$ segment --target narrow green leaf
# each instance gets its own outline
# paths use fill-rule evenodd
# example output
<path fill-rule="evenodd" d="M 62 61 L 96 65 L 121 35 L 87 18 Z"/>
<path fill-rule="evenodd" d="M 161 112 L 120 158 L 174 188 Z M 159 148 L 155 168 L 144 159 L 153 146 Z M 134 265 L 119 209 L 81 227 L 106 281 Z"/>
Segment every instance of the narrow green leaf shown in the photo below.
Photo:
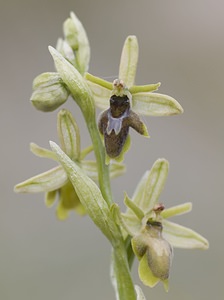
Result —
<path fill-rule="evenodd" d="M 112 243 L 121 237 L 117 227 L 113 220 L 108 206 L 101 193 L 101 192 L 96 184 L 78 167 L 76 163 L 71 160 L 60 148 L 60 147 L 53 142 L 50 142 L 51 148 L 57 155 L 59 161 L 62 165 L 68 175 L 70 180 L 73 185 L 76 192 L 82 204 L 93 221 L 100 229 L 104 234 Z"/>
<path fill-rule="evenodd" d="M 49 45 L 49 50 L 54 60 L 56 68 L 62 79 L 69 89 L 74 99 L 79 106 L 82 111 L 85 118 L 87 122 L 95 122 L 95 109 L 94 102 L 92 97 L 91 92 L 86 81 L 73 65 L 66 60 L 57 50 L 50 46 Z"/>
<path fill-rule="evenodd" d="M 209 245 L 208 241 L 202 236 L 196 232 L 191 229 L 188 228 L 169 221 L 167 220 L 163 220 L 163 234 L 164 238 L 168 240 L 174 247 L 190 249 L 196 248 L 203 249 L 208 249 Z"/>
<path fill-rule="evenodd" d="M 43 192 L 47 192 L 55 190 L 59 188 L 64 184 L 65 184 L 68 179 L 67 175 L 63 168 L 59 166 L 48 171 L 33 177 L 23 182 L 16 185 L 14 189 L 15 192 L 24 193 L 32 193 Z"/>
<path fill-rule="evenodd" d="M 126 40 L 125 41 L 122 51 L 120 62 L 119 71 L 119 79 L 123 80 L 126 85 L 128 88 L 134 85 L 136 72 L 138 59 L 138 42 L 136 36 L 128 36 Z"/>
<path fill-rule="evenodd" d="M 166 116 L 178 114 L 183 113 L 183 109 L 179 103 L 173 98 L 169 96 L 161 94 L 148 92 L 148 93 L 144 92 L 146 93 L 137 93 L 132 95 L 133 110 L 134 110 L 140 114 L 148 116 Z"/>

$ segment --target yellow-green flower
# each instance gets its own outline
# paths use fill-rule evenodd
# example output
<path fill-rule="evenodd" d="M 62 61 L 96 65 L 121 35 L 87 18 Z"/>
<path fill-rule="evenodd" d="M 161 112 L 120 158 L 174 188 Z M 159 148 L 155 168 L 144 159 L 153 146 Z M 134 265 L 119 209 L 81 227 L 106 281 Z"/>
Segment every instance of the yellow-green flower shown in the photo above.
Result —
<path fill-rule="evenodd" d="M 66 172 L 61 165 L 48 171 L 33 177 L 15 186 L 15 192 L 30 193 L 45 192 L 45 202 L 48 207 L 52 206 L 58 196 L 59 200 L 56 211 L 58 218 L 62 220 L 66 219 L 70 210 L 74 210 L 81 215 L 85 214 L 85 210 L 79 199 L 79 198 L 71 182 L 70 181 Z M 80 149 L 80 135 L 78 126 L 70 112 L 67 110 L 63 109 L 58 113 L 57 124 L 57 129 L 61 147 L 66 154 L 82 168 L 85 173 L 95 181 L 97 181 L 98 176 L 97 169 L 96 161 L 84 160 L 84 159 L 88 153 L 92 151 L 92 146 L 87 148 L 82 151 Z M 51 158 L 49 159 L 57 160 L 54 152 L 38 146 L 32 142 L 30 146 L 32 152 L 39 157 Z M 110 166 L 110 174 L 111 178 L 118 176 L 124 173 L 125 169 L 124 165 L 116 163 Z"/>
<path fill-rule="evenodd" d="M 128 150 L 130 142 L 129 137 L 129 127 L 131 127 L 144 136 L 149 136 L 146 127 L 139 117 L 138 114 L 149 116 L 165 116 L 183 113 L 181 105 L 173 98 L 169 96 L 161 94 L 155 92 L 159 87 L 161 83 L 138 86 L 134 85 L 138 59 L 138 44 L 136 36 L 128 36 L 124 44 L 120 62 L 119 73 L 119 78 L 112 83 L 99 78 L 87 73 L 85 76 L 93 94 L 96 106 L 105 110 L 101 115 L 99 119 L 99 129 L 104 138 L 106 152 L 109 158 L 117 159 L 120 162 L 123 158 L 123 154 Z"/>
<path fill-rule="evenodd" d="M 192 206 L 191 202 L 165 209 L 163 204 L 158 203 L 159 196 L 164 187 L 168 172 L 168 162 L 164 159 L 159 159 L 154 164 L 150 171 L 146 172 L 139 183 L 131 200 L 126 194 L 124 201 L 127 207 L 127 211 L 121 214 L 117 205 L 113 207 L 115 215 L 118 221 L 124 227 L 124 239 L 129 235 L 132 236 L 132 247 L 135 254 L 140 261 L 139 266 L 139 275 L 144 284 L 153 287 L 160 281 L 164 282 L 165 289 L 168 290 L 168 284 L 169 272 L 173 256 L 172 247 L 176 247 L 190 249 L 196 248 L 203 249 L 207 249 L 209 245 L 207 240 L 199 234 L 190 229 L 167 220 L 168 218 L 191 211 Z"/>

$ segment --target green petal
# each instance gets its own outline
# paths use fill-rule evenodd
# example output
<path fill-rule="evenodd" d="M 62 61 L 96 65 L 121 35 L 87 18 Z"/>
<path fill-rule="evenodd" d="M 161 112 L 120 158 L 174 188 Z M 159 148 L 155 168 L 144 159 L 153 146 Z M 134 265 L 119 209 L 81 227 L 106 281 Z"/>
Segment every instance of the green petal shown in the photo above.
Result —
<path fill-rule="evenodd" d="M 58 114 L 57 122 L 57 126 L 59 138 L 62 146 L 63 151 L 73 160 L 79 160 L 80 158 L 80 135 L 78 126 L 75 120 L 72 115 L 68 110 L 64 109 L 62 109 Z"/>
<path fill-rule="evenodd" d="M 156 204 L 161 193 L 164 187 L 165 183 L 168 173 L 169 164 L 167 160 L 163 159 L 158 159 L 154 164 L 150 171 L 151 172 L 146 172 L 145 174 L 138 185 L 133 197 L 133 200 L 135 203 L 145 214 L 152 210 L 155 205 Z"/>
<path fill-rule="evenodd" d="M 93 221 L 101 230 L 104 234 L 111 242 L 116 244 L 118 239 L 122 239 L 121 234 L 112 217 L 111 213 L 107 204 L 101 193 L 101 192 L 97 185 L 79 168 L 77 164 L 70 159 L 54 142 L 50 142 L 52 149 L 57 155 L 60 162 L 68 175 L 70 180 L 73 185 L 76 192 L 82 204 Z"/>
<path fill-rule="evenodd" d="M 119 72 L 119 79 L 123 80 L 127 87 L 130 87 L 134 85 L 136 72 L 138 59 L 138 42 L 136 36 L 128 36 L 126 40 L 125 41 L 122 51 L 120 63 Z"/>
<path fill-rule="evenodd" d="M 132 211 L 140 221 L 144 218 L 144 212 L 130 199 L 127 195 L 126 193 L 125 196 L 124 202 L 127 207 L 132 210 Z"/>
<path fill-rule="evenodd" d="M 153 287 L 160 281 L 160 279 L 154 276 L 148 265 L 147 255 L 145 254 L 141 259 L 139 263 L 139 269 L 138 267 L 139 276 L 141 280 L 146 286 Z"/>
<path fill-rule="evenodd" d="M 68 178 L 66 173 L 62 167 L 58 166 L 48 171 L 33 177 L 23 182 L 16 185 L 14 189 L 15 192 L 26 193 L 49 192 L 55 190 L 59 188 L 65 184 Z"/>
<path fill-rule="evenodd" d="M 188 202 L 190 203 L 186 203 L 179 205 L 166 209 L 161 212 L 161 216 L 166 219 L 177 215 L 181 215 L 191 211 L 192 209 L 192 203 Z"/>
<path fill-rule="evenodd" d="M 50 207 L 55 203 L 57 194 L 57 190 L 55 190 L 53 191 L 47 192 L 45 195 L 45 203 L 47 207 Z"/>
<path fill-rule="evenodd" d="M 34 143 L 30 143 L 30 149 L 32 153 L 39 157 L 45 158 L 49 158 L 55 160 L 56 160 L 56 156 L 54 152 L 45 148 L 41 147 Z"/>
<path fill-rule="evenodd" d="M 164 238 L 168 240 L 174 247 L 190 249 L 196 248 L 203 249 L 208 249 L 209 245 L 208 241 L 202 236 L 196 232 L 188 228 L 169 221 L 167 220 L 163 220 L 163 232 Z"/>
<path fill-rule="evenodd" d="M 133 110 L 134 110 L 140 114 L 150 116 L 166 116 L 178 114 L 183 113 L 183 109 L 179 103 L 173 98 L 169 96 L 161 94 L 148 92 L 149 93 L 137 93 L 132 95 L 132 104 Z"/>
<path fill-rule="evenodd" d="M 129 89 L 130 93 L 133 94 L 145 92 L 152 92 L 158 90 L 159 86 L 160 88 L 161 83 L 160 82 L 155 84 L 143 85 L 131 86 Z"/>

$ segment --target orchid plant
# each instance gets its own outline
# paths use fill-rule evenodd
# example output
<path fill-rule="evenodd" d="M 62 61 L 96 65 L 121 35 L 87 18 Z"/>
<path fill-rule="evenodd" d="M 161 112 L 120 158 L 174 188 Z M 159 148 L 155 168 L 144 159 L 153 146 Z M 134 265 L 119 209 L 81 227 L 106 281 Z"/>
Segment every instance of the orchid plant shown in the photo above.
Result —
<path fill-rule="evenodd" d="M 161 280 L 167 292 L 170 268 L 173 256 L 173 247 L 208 249 L 208 241 L 193 230 L 169 221 L 168 218 L 189 212 L 192 207 L 191 202 L 168 208 L 159 202 L 159 197 L 164 187 L 170 165 L 166 159 L 159 159 L 153 164 L 152 168 L 145 173 L 139 182 L 131 199 L 125 192 L 124 202 L 127 208 L 123 214 L 112 195 L 110 183 L 112 178 L 120 176 L 126 171 L 124 161 L 125 152 L 130 148 L 130 127 L 140 134 L 149 137 L 147 127 L 141 119 L 141 115 L 150 116 L 166 116 L 180 114 L 184 111 L 180 104 L 173 98 L 163 94 L 157 93 L 160 83 L 144 85 L 135 85 L 135 78 L 138 59 L 138 42 L 136 36 L 128 36 L 124 44 L 120 60 L 119 75 L 112 83 L 88 73 L 88 69 L 90 57 L 90 49 L 87 35 L 83 26 L 75 14 L 71 13 L 70 17 L 64 23 L 64 39 L 59 39 L 56 48 L 48 47 L 55 64 L 56 72 L 49 72 L 41 74 L 34 79 L 31 101 L 36 109 L 47 112 L 55 110 L 65 103 L 70 96 L 79 105 L 91 138 L 92 144 L 82 151 L 81 146 L 79 128 L 71 112 L 64 108 L 60 109 L 57 116 L 57 127 L 60 145 L 50 141 L 51 150 L 43 148 L 33 143 L 30 146 L 32 152 L 39 157 L 48 158 L 57 162 L 57 166 L 52 169 L 20 183 L 15 186 L 15 192 L 32 193 L 45 192 L 45 202 L 48 207 L 58 201 L 56 211 L 57 217 L 61 220 L 66 219 L 71 211 L 75 211 L 79 215 L 88 215 L 108 240 L 112 246 L 111 269 L 111 280 L 115 290 L 116 299 L 123 300 L 143 300 L 145 297 L 140 287 L 134 284 L 130 272 L 135 256 L 139 261 L 139 277 L 146 286 L 153 287 Z M 92 150 L 96 156 L 94 161 L 85 159 Z M 96 122 L 96 107 L 103 110 Z"/>

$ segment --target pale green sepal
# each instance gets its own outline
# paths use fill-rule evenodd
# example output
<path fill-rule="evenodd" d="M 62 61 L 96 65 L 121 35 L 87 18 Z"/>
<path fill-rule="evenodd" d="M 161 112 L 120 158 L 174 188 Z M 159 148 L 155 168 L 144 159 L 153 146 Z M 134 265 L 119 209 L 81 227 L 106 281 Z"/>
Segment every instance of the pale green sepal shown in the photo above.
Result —
<path fill-rule="evenodd" d="M 124 202 L 127 207 L 132 210 L 132 211 L 140 221 L 144 218 L 144 212 L 130 199 L 127 195 L 126 193 L 125 195 Z"/>
<path fill-rule="evenodd" d="M 160 279 L 154 276 L 151 270 L 148 265 L 147 256 L 145 253 L 144 255 L 140 260 L 138 270 L 139 276 L 142 282 L 147 286 L 151 287 L 151 288 L 155 286 L 160 280 Z"/>
<path fill-rule="evenodd" d="M 117 239 L 121 239 L 120 233 L 113 219 L 110 211 L 108 206 L 101 193 L 98 187 L 78 166 L 75 162 L 74 162 L 62 151 L 58 145 L 53 142 L 50 142 L 53 151 L 57 154 L 59 162 L 60 162 L 68 175 L 71 182 L 72 183 L 80 201 L 93 221 L 100 229 L 104 234 L 112 243 L 116 243 Z"/>
<path fill-rule="evenodd" d="M 161 84 L 159 81 L 159 83 L 146 85 L 139 85 L 135 86 L 135 85 L 130 87 L 129 90 L 131 94 L 134 94 L 142 92 L 152 92 L 157 91 Z"/>
<path fill-rule="evenodd" d="M 75 120 L 72 115 L 68 110 L 64 109 L 63 109 L 59 111 L 58 115 L 57 124 L 57 128 L 60 141 L 63 151 L 73 160 L 79 160 L 80 158 L 80 135 L 78 126 Z"/>
<path fill-rule="evenodd" d="M 82 24 L 75 14 L 73 13 L 75 12 L 71 12 L 70 15 L 71 18 L 74 24 L 74 27 L 77 33 L 77 38 L 78 48 L 75 52 L 77 65 L 79 66 L 79 71 L 82 75 L 88 70 L 90 58 L 90 48 L 88 38 L 85 30 Z"/>
<path fill-rule="evenodd" d="M 179 205 L 166 209 L 161 212 L 161 216 L 166 219 L 177 215 L 181 215 L 189 212 L 192 210 L 192 203 L 188 202 L 189 203 L 186 203 Z"/>
<path fill-rule="evenodd" d="M 161 193 L 164 187 L 166 179 L 168 174 L 169 164 L 167 160 L 163 159 L 158 159 L 153 165 L 149 173 L 147 173 L 147 178 L 143 177 L 143 190 L 141 187 L 139 195 L 135 195 L 134 200 L 135 204 L 137 205 L 143 210 L 145 214 L 152 210 L 155 205 L 156 204 Z"/>
<path fill-rule="evenodd" d="M 111 90 L 108 89 L 102 86 L 87 80 L 87 82 L 93 94 L 95 105 L 99 108 L 103 110 L 109 108 L 109 102 L 111 95 Z"/>
<path fill-rule="evenodd" d="M 45 205 L 48 207 L 50 207 L 55 203 L 57 194 L 57 190 L 53 190 L 55 191 L 52 191 L 45 193 Z"/>
<path fill-rule="evenodd" d="M 39 157 L 45 158 L 49 158 L 55 160 L 56 160 L 56 156 L 54 152 L 45 148 L 41 147 L 34 143 L 30 143 L 30 151 L 34 154 Z"/>
<path fill-rule="evenodd" d="M 122 51 L 120 62 L 119 71 L 119 79 L 123 80 L 127 87 L 130 87 L 134 85 L 136 72 L 138 59 L 138 42 L 136 36 L 128 36 L 125 41 Z"/>
<path fill-rule="evenodd" d="M 133 202 L 139 206 L 139 203 L 143 196 L 145 187 L 147 182 L 147 181 L 150 171 L 146 171 L 137 185 L 137 187 L 135 189 L 132 199 Z M 133 213 L 129 210 L 128 209 L 128 214 L 129 212 Z"/>
<path fill-rule="evenodd" d="M 14 189 L 15 192 L 24 193 L 32 193 L 43 192 L 47 192 L 55 190 L 59 188 L 65 184 L 68 178 L 67 174 L 61 166 L 58 166 L 50 170 L 39 175 L 33 177 L 23 182 L 16 185 Z"/>
<path fill-rule="evenodd" d="M 94 103 L 91 92 L 86 81 L 76 69 L 73 65 L 68 62 L 57 50 L 50 46 L 49 45 L 49 50 L 54 60 L 56 68 L 62 79 L 69 89 L 74 99 L 79 106 L 82 111 L 85 118 L 87 122 L 93 122 L 93 118 L 95 121 L 95 108 Z"/>
<path fill-rule="evenodd" d="M 167 116 L 172 115 L 179 114 L 183 113 L 183 109 L 179 103 L 173 98 L 169 96 L 161 94 L 148 92 L 148 93 L 144 92 L 146 93 L 137 93 L 132 95 L 132 98 L 133 110 L 139 113 L 140 114 L 148 116 Z"/>
<path fill-rule="evenodd" d="M 189 249 L 195 249 L 193 248 L 204 249 L 208 249 L 209 245 L 208 241 L 202 236 L 196 232 L 188 228 L 175 223 L 171 222 L 167 220 L 163 220 L 163 235 L 165 239 L 169 241 L 170 244 L 174 247 Z"/>
<path fill-rule="evenodd" d="M 137 298 L 136 300 L 146 300 L 146 299 L 141 288 L 137 285 L 135 285 L 135 289 Z"/>

